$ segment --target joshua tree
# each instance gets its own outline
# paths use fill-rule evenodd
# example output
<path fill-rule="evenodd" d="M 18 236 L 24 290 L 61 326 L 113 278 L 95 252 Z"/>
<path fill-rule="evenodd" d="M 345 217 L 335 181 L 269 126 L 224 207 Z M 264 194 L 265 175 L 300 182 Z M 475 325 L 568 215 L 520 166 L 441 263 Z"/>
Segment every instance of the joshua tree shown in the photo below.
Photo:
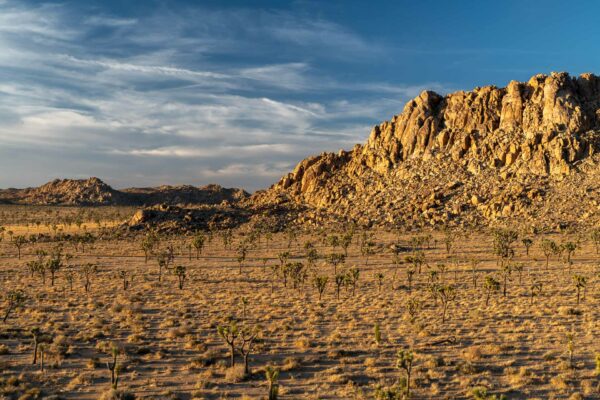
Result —
<path fill-rule="evenodd" d="M 519 277 L 519 285 L 522 284 L 522 274 L 524 270 L 525 267 L 523 263 L 517 263 L 513 265 L 513 270 L 517 272 Z"/>
<path fill-rule="evenodd" d="M 485 301 L 486 307 L 489 303 L 489 300 L 492 292 L 496 292 L 500 290 L 500 282 L 491 276 L 487 275 L 485 279 L 484 288 L 486 292 L 486 303 Z"/>
<path fill-rule="evenodd" d="M 587 281 L 586 277 L 579 275 L 575 274 L 574 276 L 573 274 L 573 281 L 576 289 L 577 305 L 579 305 L 580 301 L 581 290 L 585 288 Z"/>
<path fill-rule="evenodd" d="M 16 235 L 18 236 L 13 236 L 11 240 L 13 244 L 16 248 L 18 253 L 18 258 L 20 261 L 21 257 L 21 250 L 23 246 L 27 243 L 27 240 L 25 236 L 21 235 Z"/>
<path fill-rule="evenodd" d="M 379 322 L 376 322 L 374 326 L 374 336 L 375 342 L 378 346 L 381 342 L 381 330 Z"/>
<path fill-rule="evenodd" d="M 339 301 L 339 296 L 341 287 L 345 282 L 346 278 L 346 275 L 342 273 L 340 273 L 335 275 L 336 293 L 336 297 Z"/>
<path fill-rule="evenodd" d="M 16 290 L 11 290 L 7 292 L 5 296 L 6 298 L 7 306 L 5 314 L 3 319 L 3 323 L 6 323 L 10 313 L 17 308 L 23 305 L 26 299 L 26 296 L 23 290 L 19 289 L 14 289 Z"/>
<path fill-rule="evenodd" d="M 376 281 L 377 279 L 378 288 L 378 292 L 382 292 L 381 291 L 383 285 L 384 279 L 385 277 L 383 273 L 378 273 L 375 275 Z"/>
<path fill-rule="evenodd" d="M 150 231 L 144 238 L 142 242 L 141 243 L 141 247 L 144 253 L 145 261 L 146 264 L 148 260 L 155 248 L 158 244 L 158 237 Z"/>
<path fill-rule="evenodd" d="M 38 347 L 40 343 L 41 334 L 41 330 L 39 328 L 35 327 L 31 329 L 31 335 L 32 333 L 34 347 L 33 352 L 33 357 L 32 364 L 35 365 L 37 364 Z"/>
<path fill-rule="evenodd" d="M 341 239 L 340 244 L 344 252 L 345 257 L 349 256 L 348 255 L 348 249 L 352 242 L 353 237 L 352 233 L 347 232 L 343 235 Z"/>
<path fill-rule="evenodd" d="M 410 266 L 406 269 L 408 288 L 409 292 L 412 291 L 412 283 L 415 272 L 416 274 L 416 270 L 414 267 Z"/>
<path fill-rule="evenodd" d="M 412 264 L 416 270 L 417 270 L 420 274 L 422 270 L 422 266 L 425 262 L 425 256 L 424 252 L 420 251 L 417 251 L 415 255 L 407 256 L 405 257 L 405 261 L 408 263 Z"/>
<path fill-rule="evenodd" d="M 494 253 L 498 258 L 498 263 L 504 262 L 513 258 L 515 252 L 512 246 L 514 242 L 518 239 L 518 233 L 515 231 L 507 229 L 498 229 L 494 231 L 494 242 L 493 240 Z"/>
<path fill-rule="evenodd" d="M 89 291 L 91 287 L 91 282 L 92 276 L 96 274 L 97 272 L 97 267 L 94 263 L 88 263 L 83 265 L 81 270 L 81 274 L 84 280 L 84 286 L 85 292 Z"/>
<path fill-rule="evenodd" d="M 337 247 L 340 245 L 340 241 L 338 236 L 336 235 L 329 235 L 327 239 L 328 244 L 332 247 L 332 251 L 336 252 L 335 251 L 336 247 Z"/>
<path fill-rule="evenodd" d="M 338 274 L 337 273 L 337 266 L 344 263 L 345 262 L 345 258 L 344 254 L 340 253 L 334 253 L 327 256 L 327 262 L 333 266 L 334 268 L 334 275 Z"/>
<path fill-rule="evenodd" d="M 412 367 L 414 359 L 414 355 L 412 350 L 399 350 L 397 353 L 397 365 L 396 363 L 397 368 L 405 371 L 406 375 L 406 399 L 410 399 L 410 388 Z"/>
<path fill-rule="evenodd" d="M 574 346 L 575 348 L 574 339 L 574 334 L 569 332 L 566 336 L 567 340 L 567 351 L 569 359 L 569 367 L 572 368 L 574 367 L 573 358 L 574 360 Z"/>
<path fill-rule="evenodd" d="M 446 317 L 447 308 L 449 303 L 455 300 L 456 296 L 456 291 L 452 286 L 444 285 L 439 287 L 438 291 L 438 295 L 441 301 L 442 305 L 442 323 L 445 323 Z"/>
<path fill-rule="evenodd" d="M 314 281 L 315 287 L 316 287 L 319 294 L 319 301 L 321 301 L 322 295 L 324 292 L 328 282 L 328 277 L 326 276 L 316 276 L 314 277 Z"/>
<path fill-rule="evenodd" d="M 167 249 L 169 250 L 161 251 L 159 252 L 156 257 L 157 262 L 159 267 L 159 271 L 158 278 L 159 282 L 162 281 L 162 273 L 163 269 L 169 270 L 170 263 L 174 260 L 174 255 L 171 249 Z"/>
<path fill-rule="evenodd" d="M 361 248 L 361 253 L 365 258 L 365 265 L 368 266 L 369 258 L 371 256 L 375 254 L 375 243 L 372 241 L 368 240 L 364 242 L 363 241 Z"/>
<path fill-rule="evenodd" d="M 409 313 L 411 322 L 414 322 L 417 314 L 421 308 L 422 304 L 420 300 L 415 297 L 410 297 L 407 301 L 406 305 L 408 313 Z"/>
<path fill-rule="evenodd" d="M 599 252 L 600 254 L 600 228 L 596 228 L 591 232 L 590 236 L 595 246 L 597 255 Z"/>
<path fill-rule="evenodd" d="M 480 262 L 479 260 L 475 259 L 471 259 L 471 264 L 472 280 L 473 288 L 477 288 L 477 277 L 478 279 L 477 272 L 477 267 Z"/>
<path fill-rule="evenodd" d="M 508 282 L 511 278 L 510 277 L 512 273 L 513 268 L 512 264 L 506 262 L 502 264 L 501 272 L 503 280 L 503 297 L 507 297 L 507 286 Z"/>
<path fill-rule="evenodd" d="M 62 268 L 62 253 L 60 247 L 53 252 L 50 258 L 46 262 L 46 269 L 50 272 L 51 276 L 51 286 L 54 286 L 55 278 L 56 273 Z"/>
<path fill-rule="evenodd" d="M 199 259 L 199 257 L 204 247 L 205 243 L 205 235 L 201 233 L 198 233 L 194 238 L 192 244 L 196 251 L 196 259 Z"/>
<path fill-rule="evenodd" d="M 178 280 L 178 286 L 180 290 L 182 290 L 184 286 L 184 282 L 185 282 L 187 276 L 186 273 L 186 267 L 182 265 L 179 265 L 174 268 L 174 274 L 177 276 Z"/>
<path fill-rule="evenodd" d="M 352 296 L 354 296 L 357 282 L 358 282 L 360 271 L 357 267 L 352 267 L 346 272 L 345 277 L 345 284 L 352 287 Z"/>
<path fill-rule="evenodd" d="M 230 320 L 228 324 L 229 325 L 219 326 L 216 328 L 218 333 L 228 345 L 230 349 L 230 367 L 235 367 L 235 346 L 236 340 L 240 334 L 240 331 L 235 320 Z"/>
<path fill-rule="evenodd" d="M 566 260 L 570 268 L 572 264 L 572 256 L 578 247 L 576 243 L 572 242 L 568 242 L 563 245 L 564 252 L 565 250 L 567 254 L 566 256 Z"/>
<path fill-rule="evenodd" d="M 247 376 L 249 373 L 249 356 L 253 349 L 253 345 L 260 332 L 260 327 L 249 328 L 243 327 L 240 331 L 239 336 L 241 343 L 238 349 L 243 358 L 244 364 L 244 372 Z"/>
<path fill-rule="evenodd" d="M 271 366 L 267 366 L 265 369 L 265 373 L 268 384 L 268 400 L 278 400 L 278 391 L 279 387 L 278 384 L 279 370 Z"/>
<path fill-rule="evenodd" d="M 444 233 L 444 237 L 443 242 L 444 242 L 447 254 L 450 254 L 451 251 L 456 237 L 455 233 L 448 229 L 446 229 Z"/>
<path fill-rule="evenodd" d="M 118 373 L 119 375 L 118 360 L 119 350 L 116 345 L 112 345 L 111 352 L 113 358 L 111 362 L 106 362 L 106 368 L 110 371 L 111 375 L 111 385 L 112 389 L 116 390 L 118 385 L 119 377 Z"/>
<path fill-rule="evenodd" d="M 530 295 L 531 301 L 530 299 L 530 304 L 533 304 L 534 298 L 536 296 L 540 296 L 542 292 L 542 283 L 540 282 L 534 282 L 530 287 Z"/>
<path fill-rule="evenodd" d="M 524 238 L 523 237 L 522 242 L 526 250 L 526 255 L 528 258 L 529 254 L 529 251 L 531 247 L 533 244 L 533 240 L 530 238 Z"/>
<path fill-rule="evenodd" d="M 540 245 L 543 253 L 546 258 L 546 270 L 548 270 L 550 257 L 558 252 L 558 247 L 556 243 L 548 239 L 543 239 Z"/>

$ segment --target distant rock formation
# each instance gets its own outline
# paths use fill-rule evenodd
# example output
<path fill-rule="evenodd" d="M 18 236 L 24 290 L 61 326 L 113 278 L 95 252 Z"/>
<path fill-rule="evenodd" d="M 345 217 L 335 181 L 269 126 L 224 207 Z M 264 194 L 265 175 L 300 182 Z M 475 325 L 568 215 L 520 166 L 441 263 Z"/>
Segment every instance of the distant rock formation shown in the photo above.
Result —
<path fill-rule="evenodd" d="M 57 179 L 35 188 L 0 190 L 0 202 L 16 204 L 37 205 L 103 206 L 114 205 L 135 206 L 165 204 L 205 204 L 212 205 L 224 202 L 234 203 L 250 196 L 245 190 L 224 188 L 217 185 L 209 185 L 202 187 L 196 187 L 187 185 L 179 186 L 162 186 L 155 188 L 133 188 L 121 190 L 116 190 L 97 178 L 93 177 L 85 180 Z"/>

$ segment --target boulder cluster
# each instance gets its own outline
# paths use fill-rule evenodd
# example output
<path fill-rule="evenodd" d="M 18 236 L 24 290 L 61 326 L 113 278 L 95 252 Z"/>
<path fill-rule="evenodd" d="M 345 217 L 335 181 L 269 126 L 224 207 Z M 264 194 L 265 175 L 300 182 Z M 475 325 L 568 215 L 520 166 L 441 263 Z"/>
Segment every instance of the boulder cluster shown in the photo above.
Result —
<path fill-rule="evenodd" d="M 598 192 L 600 169 L 600 78 L 591 74 L 572 77 L 566 73 L 554 73 L 550 75 L 536 75 L 525 83 L 512 81 L 505 89 L 489 86 L 442 96 L 427 90 L 407 103 L 402 113 L 374 127 L 367 142 L 348 151 L 326 153 L 303 160 L 295 169 L 266 191 L 255 194 L 252 199 L 256 202 L 268 203 L 282 198 L 349 219 L 362 225 L 451 224 L 489 224 L 496 221 L 513 219 L 546 225 L 567 224 L 595 224 L 599 223 Z"/>

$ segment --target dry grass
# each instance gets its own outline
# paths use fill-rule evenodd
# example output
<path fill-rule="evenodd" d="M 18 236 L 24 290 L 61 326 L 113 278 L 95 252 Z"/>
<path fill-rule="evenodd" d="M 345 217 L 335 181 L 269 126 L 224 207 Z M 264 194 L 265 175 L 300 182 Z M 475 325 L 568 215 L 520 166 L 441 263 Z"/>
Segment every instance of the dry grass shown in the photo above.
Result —
<path fill-rule="evenodd" d="M 305 262 L 304 242 L 312 241 L 322 256 L 334 252 L 316 233 L 301 234 L 288 250 L 286 235 L 276 234 L 267 248 L 264 241 L 250 249 L 239 275 L 236 246 L 246 237 L 236 232 L 231 249 L 225 249 L 218 235 L 207 244 L 200 259 L 188 258 L 189 237 L 162 237 L 161 249 L 172 243 L 175 250 L 175 264 L 186 266 L 188 277 L 183 290 L 178 290 L 176 277 L 165 270 L 159 283 L 156 257 L 145 263 L 140 244 L 142 237 L 105 238 L 87 246 L 85 253 L 66 243 L 63 251 L 74 256 L 68 262 L 77 272 L 86 262 L 98 265 L 89 293 L 84 291 L 82 277 L 76 272 L 71 291 L 64 269 L 59 270 L 54 288 L 37 274 L 31 277 L 26 264 L 35 259 L 34 250 L 52 251 L 55 242 L 26 244 L 20 261 L 6 232 L 1 245 L 0 283 L 4 294 L 11 289 L 23 289 L 28 299 L 10 314 L 6 324 L 0 324 L 0 396 L 12 399 L 54 394 L 67 399 L 113 399 L 107 367 L 113 346 L 119 347 L 119 389 L 147 399 L 177 398 L 182 399 L 266 398 L 265 367 L 272 364 L 280 370 L 280 397 L 286 399 L 350 399 L 373 398 L 376 386 L 392 387 L 404 373 L 395 367 L 397 350 L 412 348 L 415 355 L 412 382 L 414 398 L 472 398 L 473 388 L 485 388 L 488 394 L 504 394 L 509 398 L 599 398 L 600 392 L 593 358 L 600 350 L 598 258 L 590 241 L 583 241 L 570 268 L 553 256 L 547 271 L 537 235 L 529 258 L 517 243 L 515 261 L 525 264 L 521 279 L 513 272 L 508 283 L 508 297 L 494 291 L 486 307 L 483 285 L 487 274 L 500 278 L 489 235 L 478 233 L 456 241 L 452 255 L 445 252 L 442 233 L 432 233 L 438 245 L 423 249 L 426 260 L 409 293 L 406 278 L 407 263 L 402 262 L 392 283 L 394 266 L 389 244 L 399 241 L 395 234 L 378 230 L 373 237 L 379 247 L 366 266 L 355 236 L 342 271 L 356 265 L 361 271 L 354 296 L 350 287 L 342 287 L 337 301 L 333 268 L 320 259 L 314 273 L 330 278 L 320 303 L 310 272 L 305 282 L 294 289 L 290 278 L 285 288 L 280 275 L 272 283 L 271 266 L 279 266 L 278 253 L 289 251 L 293 261 Z M 244 374 L 242 357 L 236 355 L 236 367 L 229 368 L 229 349 L 216 330 L 231 317 L 238 319 L 238 327 L 260 327 L 261 334 L 250 357 L 250 375 Z M 430 273 L 440 262 L 449 266 L 442 280 L 456 289 L 456 300 L 449 302 L 447 320 L 442 324 L 441 301 L 433 298 L 430 289 Z M 44 373 L 32 362 L 32 327 L 44 332 Z M 584 300 L 577 306 L 572 274 L 588 277 Z M 530 288 L 533 282 L 543 283 L 542 294 L 531 303 Z M 472 286 L 471 259 L 479 260 L 477 288 Z M 558 243 L 577 240 L 575 233 L 550 236 Z M 126 291 L 118 272 L 122 270 L 135 277 Z M 568 361 L 569 334 L 573 334 L 573 365 Z M 409 247 L 412 234 L 402 234 L 399 243 Z M 409 315 L 409 301 L 420 303 L 415 315 Z M 374 325 L 380 326 L 381 342 L 375 343 Z M 28 227 L 13 226 L 14 232 L 27 232 Z M 380 292 L 377 273 L 385 274 Z M 2 301 L 0 311 L 8 305 Z"/>

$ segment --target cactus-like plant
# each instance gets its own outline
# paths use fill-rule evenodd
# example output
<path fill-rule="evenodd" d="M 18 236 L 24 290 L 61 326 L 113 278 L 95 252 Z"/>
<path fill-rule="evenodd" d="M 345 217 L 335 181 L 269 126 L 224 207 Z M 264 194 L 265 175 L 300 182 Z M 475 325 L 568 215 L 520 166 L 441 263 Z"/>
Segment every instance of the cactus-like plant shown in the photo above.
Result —
<path fill-rule="evenodd" d="M 230 367 L 235 367 L 235 357 L 236 341 L 240 333 L 238 326 L 235 320 L 230 320 L 227 325 L 221 325 L 216 328 L 218 333 L 228 345 L 230 350 Z"/>
<path fill-rule="evenodd" d="M 541 282 L 533 282 L 530 287 L 530 304 L 533 304 L 534 300 L 534 297 L 539 296 L 541 295 L 543 286 Z"/>
<path fill-rule="evenodd" d="M 106 362 L 106 368 L 110 371 L 111 377 L 111 388 L 115 390 L 117 389 L 119 380 L 119 371 L 118 360 L 119 350 L 117 346 L 113 344 L 111 348 L 112 361 Z"/>
<path fill-rule="evenodd" d="M 530 249 L 533 244 L 533 240 L 530 238 L 523 238 L 521 241 L 526 251 L 526 256 L 529 257 L 529 255 Z"/>
<path fill-rule="evenodd" d="M 572 278 L 576 289 L 576 293 L 577 305 L 580 305 L 581 290 L 586 288 L 587 282 L 587 278 L 581 275 L 574 274 Z"/>
<path fill-rule="evenodd" d="M 404 370 L 406 375 L 406 399 L 410 399 L 410 392 L 411 376 L 414 359 L 414 355 L 413 351 L 409 349 L 410 350 L 399 350 L 397 353 L 397 361 L 396 365 L 398 369 Z"/>
<path fill-rule="evenodd" d="M 456 291 L 452 286 L 448 285 L 443 285 L 438 288 L 438 295 L 441 301 L 442 305 L 442 323 L 445 323 L 447 310 L 449 304 L 456 299 Z"/>
<path fill-rule="evenodd" d="M 492 292 L 496 292 L 500 290 L 500 282 L 497 280 L 492 276 L 489 275 L 485 277 L 484 289 L 486 293 L 486 298 L 485 305 L 488 306 L 489 302 Z"/>
<path fill-rule="evenodd" d="M 278 400 L 279 384 L 278 386 L 279 370 L 271 366 L 267 366 L 265 369 L 265 373 L 268 384 L 268 400 Z"/>
<path fill-rule="evenodd" d="M 326 276 L 315 276 L 314 279 L 314 284 L 319 294 L 319 302 L 320 300 L 321 302 L 322 296 L 326 288 L 329 278 Z"/>
<path fill-rule="evenodd" d="M 26 296 L 23 290 L 19 289 L 10 290 L 6 293 L 5 298 L 7 304 L 5 314 L 3 318 L 3 324 L 7 321 L 10 313 L 17 308 L 23 305 L 26 299 Z"/>
<path fill-rule="evenodd" d="M 196 259 L 199 259 L 200 254 L 201 254 L 205 244 L 206 238 L 204 234 L 203 233 L 199 233 L 194 236 L 192 243 L 192 245 L 196 251 Z"/>
<path fill-rule="evenodd" d="M 185 266 L 181 265 L 177 265 L 174 269 L 173 271 L 176 276 L 177 276 L 178 280 L 178 286 L 180 290 L 182 290 L 184 286 L 185 281 L 187 277 L 187 269 Z"/>

